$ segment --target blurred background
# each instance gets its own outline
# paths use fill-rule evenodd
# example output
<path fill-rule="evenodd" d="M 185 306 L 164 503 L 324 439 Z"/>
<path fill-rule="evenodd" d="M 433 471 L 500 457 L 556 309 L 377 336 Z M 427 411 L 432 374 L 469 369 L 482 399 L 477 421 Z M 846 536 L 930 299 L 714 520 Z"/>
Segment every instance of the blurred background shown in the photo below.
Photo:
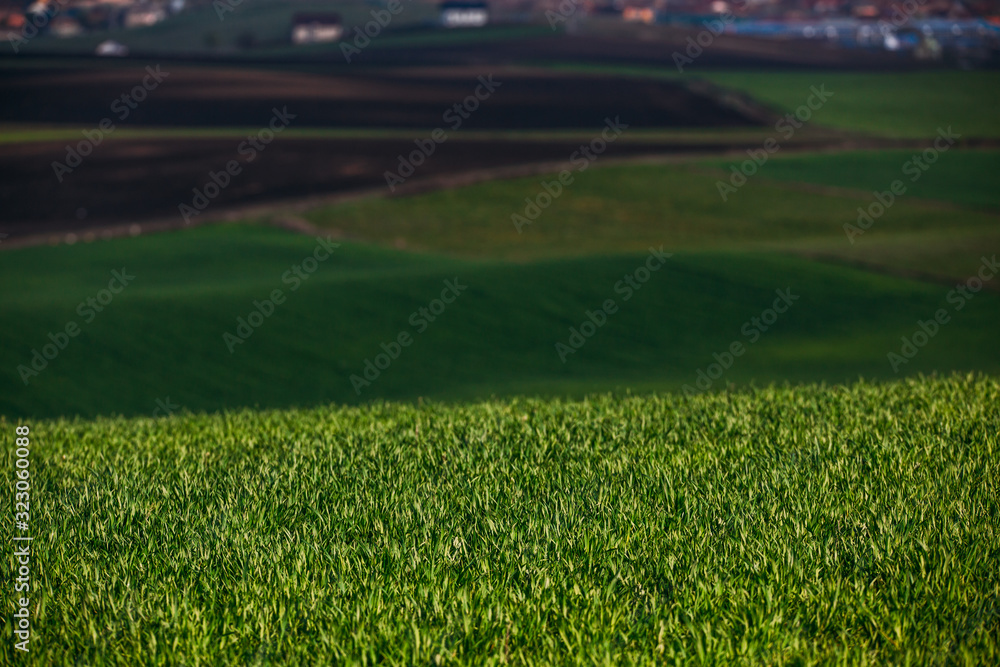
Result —
<path fill-rule="evenodd" d="M 544 1 L 84 0 L 0 4 L 0 272 L 5 288 L 0 295 L 0 414 L 23 416 L 146 414 L 394 400 L 467 400 L 510 395 L 579 396 L 592 392 L 713 391 L 755 383 L 841 382 L 953 371 L 998 372 L 998 292 L 1000 125 L 1000 1 Z"/>

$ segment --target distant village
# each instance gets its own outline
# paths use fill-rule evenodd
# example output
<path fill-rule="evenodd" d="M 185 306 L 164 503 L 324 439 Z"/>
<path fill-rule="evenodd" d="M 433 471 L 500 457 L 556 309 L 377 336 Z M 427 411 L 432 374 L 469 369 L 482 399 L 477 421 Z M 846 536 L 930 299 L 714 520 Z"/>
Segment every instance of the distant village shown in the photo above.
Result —
<path fill-rule="evenodd" d="M 422 3 L 435 9 L 428 23 L 451 29 L 477 29 L 491 24 L 546 23 L 570 30 L 580 21 L 588 20 L 701 27 L 706 21 L 725 16 L 725 33 L 765 39 L 815 39 L 846 48 L 875 48 L 913 52 L 918 57 L 934 58 L 946 49 L 997 51 L 1000 46 L 1000 0 L 492 0 L 448 0 Z M 231 11 L 241 0 L 0 0 L 0 29 L 10 32 L 36 27 L 38 33 L 64 39 L 90 33 L 113 33 L 150 27 L 187 11 L 224 2 Z M 286 44 L 303 45 L 339 41 L 352 26 L 345 25 L 333 1 L 329 11 L 294 12 L 295 0 L 289 0 L 290 14 Z M 97 46 L 98 55 L 127 55 L 129 49 L 111 38 Z M 419 0 L 383 0 L 365 3 L 374 9 L 392 2 L 423 2 Z"/>
<path fill-rule="evenodd" d="M 137 28 L 153 25 L 185 9 L 187 0 L 167 0 L 163 2 L 139 2 L 131 0 L 33 0 L 26 2 L 19 0 L 0 0 L 0 27 L 10 30 L 21 30 L 26 24 L 34 22 L 40 33 L 61 37 L 73 37 L 87 32 Z"/>

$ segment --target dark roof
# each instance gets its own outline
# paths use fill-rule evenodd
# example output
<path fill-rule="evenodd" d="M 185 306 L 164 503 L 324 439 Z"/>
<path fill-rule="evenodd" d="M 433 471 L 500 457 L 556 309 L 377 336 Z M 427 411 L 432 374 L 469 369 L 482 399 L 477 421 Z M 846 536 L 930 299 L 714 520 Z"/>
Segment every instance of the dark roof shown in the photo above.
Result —
<path fill-rule="evenodd" d="M 303 12 L 294 14 L 292 18 L 293 25 L 314 23 L 325 24 L 341 24 L 341 16 L 336 13 Z"/>
<path fill-rule="evenodd" d="M 488 9 L 488 3 L 481 0 L 446 0 L 439 4 L 440 10 L 449 9 Z"/>

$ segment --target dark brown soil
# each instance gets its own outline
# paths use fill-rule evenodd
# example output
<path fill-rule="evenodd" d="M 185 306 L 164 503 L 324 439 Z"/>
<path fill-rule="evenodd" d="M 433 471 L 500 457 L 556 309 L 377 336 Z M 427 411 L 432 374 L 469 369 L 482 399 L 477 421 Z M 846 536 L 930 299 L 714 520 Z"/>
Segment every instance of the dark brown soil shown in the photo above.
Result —
<path fill-rule="evenodd" d="M 550 74 L 497 66 L 433 69 L 332 68 L 330 73 L 310 73 L 226 67 L 200 67 L 167 63 L 160 66 L 169 75 L 133 110 L 115 101 L 141 83 L 146 73 L 140 64 L 113 64 L 90 68 L 66 68 L 0 69 L 0 121 L 24 123 L 70 123 L 85 128 L 95 127 L 106 117 L 120 127 L 162 126 L 183 127 L 262 127 L 271 120 L 273 108 L 288 109 L 298 127 L 417 128 L 453 127 L 457 118 L 465 129 L 586 128 L 599 127 L 606 116 L 620 116 L 636 128 L 746 126 L 760 124 L 761 118 L 720 104 L 714 99 L 673 82 L 578 74 Z M 489 97 L 463 119 L 445 112 L 477 91 L 479 77 L 492 75 L 499 88 Z"/>
<path fill-rule="evenodd" d="M 179 215 L 178 204 L 192 202 L 194 188 L 202 189 L 209 180 L 209 171 L 220 172 L 229 160 L 238 160 L 242 170 L 212 201 L 209 213 L 227 207 L 377 188 L 389 194 L 384 172 L 398 169 L 398 155 L 415 151 L 414 141 L 399 139 L 321 139 L 279 138 L 248 163 L 236 153 L 240 138 L 224 139 L 119 139 L 105 142 L 58 184 L 50 163 L 65 158 L 64 143 L 31 143 L 4 146 L 0 152 L 0 231 L 19 236 L 62 231 Z M 451 140 L 439 145 L 408 181 L 407 185 L 471 171 L 537 163 L 567 162 L 582 141 L 528 141 Z M 628 142 L 611 145 L 601 159 L 650 154 L 725 150 L 725 146 Z"/>
<path fill-rule="evenodd" d="M 201 189 L 233 159 L 243 170 L 210 202 L 213 209 L 386 187 L 385 172 L 398 170 L 398 156 L 415 151 L 414 139 L 427 139 L 435 128 L 443 128 L 448 136 L 416 171 L 413 181 L 463 175 L 470 171 L 568 160 L 582 142 L 570 140 L 461 139 L 468 130 L 573 129 L 598 137 L 606 118 L 620 118 L 630 129 L 674 127 L 750 127 L 772 122 L 771 112 L 751 104 L 721 104 L 710 89 L 693 90 L 677 83 L 608 76 L 554 73 L 510 67 L 388 68 L 331 68 L 326 72 L 167 64 L 160 69 L 170 74 L 122 119 L 120 98 L 144 80 L 143 64 L 104 61 L 81 67 L 52 66 L 0 69 L 0 122 L 48 124 L 93 132 L 107 118 L 118 129 L 149 127 L 234 127 L 253 131 L 266 128 L 276 107 L 295 115 L 291 127 L 405 128 L 410 139 L 304 139 L 280 135 L 252 160 L 239 151 L 243 138 L 104 139 L 60 181 L 52 163 L 68 163 L 65 141 L 0 145 L 0 231 L 20 236 L 177 216 L 179 204 L 192 204 L 195 188 Z M 607 157 L 696 150 L 700 147 L 629 143 L 612 144 Z M 450 109 L 474 93 L 483 75 L 501 85 L 464 118 Z"/>

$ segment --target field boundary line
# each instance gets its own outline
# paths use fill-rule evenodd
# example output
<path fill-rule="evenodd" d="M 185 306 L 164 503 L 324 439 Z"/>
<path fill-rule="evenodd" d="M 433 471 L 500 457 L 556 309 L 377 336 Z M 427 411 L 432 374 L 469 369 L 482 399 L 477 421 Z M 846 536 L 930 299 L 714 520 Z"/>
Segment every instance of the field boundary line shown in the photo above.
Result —
<path fill-rule="evenodd" d="M 204 220 L 187 223 L 177 216 L 149 218 L 145 220 L 80 228 L 77 221 L 66 221 L 66 229 L 19 236 L 8 236 L 0 246 L 1 250 L 43 245 L 69 244 L 180 230 L 200 225 L 262 221 L 290 231 L 311 235 L 331 229 L 314 225 L 297 215 L 316 208 L 372 198 L 391 198 L 406 197 L 459 188 L 497 180 L 510 180 L 556 173 L 567 165 L 565 161 L 533 162 L 418 178 L 397 187 L 397 192 L 390 194 L 381 186 L 376 186 L 249 205 L 221 207 L 210 217 Z M 641 155 L 606 157 L 598 168 L 633 165 L 662 165 L 685 164 L 709 159 L 745 156 L 746 147 L 720 146 L 718 150 L 707 150 L 702 146 L 697 151 L 665 150 Z M 921 140 L 830 139 L 807 142 L 787 146 L 785 153 L 817 153 L 830 154 L 850 151 L 922 147 Z M 963 142 L 962 148 L 1000 148 L 1000 140 L 983 139 Z M 706 173 L 712 167 L 696 166 L 701 173 Z M 774 181 L 786 185 L 799 182 Z"/>

